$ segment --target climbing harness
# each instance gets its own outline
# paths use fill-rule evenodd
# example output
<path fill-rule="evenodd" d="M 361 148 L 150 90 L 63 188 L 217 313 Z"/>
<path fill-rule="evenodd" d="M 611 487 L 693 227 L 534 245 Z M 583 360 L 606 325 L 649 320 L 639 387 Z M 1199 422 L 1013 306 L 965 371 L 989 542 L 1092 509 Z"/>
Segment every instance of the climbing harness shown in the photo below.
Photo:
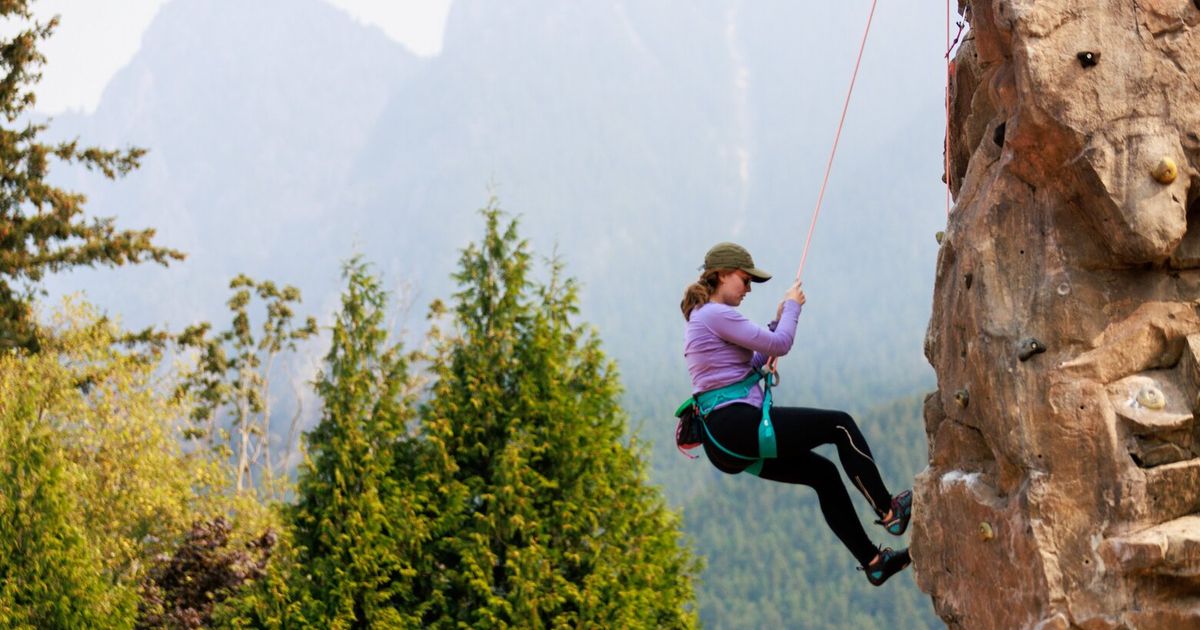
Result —
<path fill-rule="evenodd" d="M 758 476 L 765 459 L 777 458 L 777 444 L 775 430 L 769 414 L 773 399 L 771 389 L 775 384 L 773 374 L 756 368 L 742 380 L 720 388 L 696 394 L 681 404 L 675 413 L 680 420 L 677 426 L 677 447 L 692 459 L 696 457 L 686 453 L 685 448 L 694 448 L 700 445 L 701 440 L 695 425 L 689 423 L 697 423 L 710 442 L 726 455 L 752 463 L 744 471 Z M 764 381 L 763 392 L 762 416 L 758 428 L 758 458 L 736 453 L 719 443 L 707 428 L 706 418 L 720 405 L 745 398 L 760 381 Z"/>

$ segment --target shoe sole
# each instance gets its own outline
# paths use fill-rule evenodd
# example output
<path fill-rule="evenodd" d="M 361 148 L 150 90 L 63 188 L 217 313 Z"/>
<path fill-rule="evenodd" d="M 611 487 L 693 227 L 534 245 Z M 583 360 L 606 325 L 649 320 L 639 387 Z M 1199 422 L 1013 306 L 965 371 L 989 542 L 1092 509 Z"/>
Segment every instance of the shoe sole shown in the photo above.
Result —
<path fill-rule="evenodd" d="M 900 536 L 904 534 L 911 519 L 911 491 L 905 491 L 908 495 L 908 504 L 904 506 L 905 512 L 904 517 L 899 517 L 892 521 L 884 524 L 884 527 L 887 532 L 895 536 Z"/>
<path fill-rule="evenodd" d="M 911 556 L 903 565 L 896 569 L 896 571 L 891 574 L 884 577 L 883 578 L 882 573 L 880 578 L 872 578 L 871 574 L 868 571 L 867 577 L 869 582 L 874 586 L 878 587 L 883 585 L 891 577 L 898 574 L 911 565 Z"/>

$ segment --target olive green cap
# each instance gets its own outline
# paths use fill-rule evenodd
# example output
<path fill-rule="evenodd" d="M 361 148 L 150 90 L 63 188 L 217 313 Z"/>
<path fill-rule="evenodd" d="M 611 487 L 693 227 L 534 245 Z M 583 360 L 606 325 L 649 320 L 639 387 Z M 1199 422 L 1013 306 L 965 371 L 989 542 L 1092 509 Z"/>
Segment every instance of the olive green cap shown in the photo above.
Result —
<path fill-rule="evenodd" d="M 752 257 L 746 249 L 734 243 L 728 242 L 723 242 L 715 245 L 706 253 L 704 261 L 704 270 L 708 271 L 716 269 L 736 269 L 741 270 L 749 274 L 753 282 L 764 282 L 772 278 L 771 274 L 755 267 Z"/>

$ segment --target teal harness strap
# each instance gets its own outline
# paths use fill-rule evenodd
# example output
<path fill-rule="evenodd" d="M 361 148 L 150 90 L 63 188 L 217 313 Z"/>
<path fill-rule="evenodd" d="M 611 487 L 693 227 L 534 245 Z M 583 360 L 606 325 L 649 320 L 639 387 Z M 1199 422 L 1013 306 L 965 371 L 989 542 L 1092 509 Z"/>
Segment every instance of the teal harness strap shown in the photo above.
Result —
<path fill-rule="evenodd" d="M 740 381 L 723 387 L 696 394 L 694 398 L 699 407 L 700 415 L 705 416 L 710 414 L 714 409 L 722 404 L 745 398 L 751 389 L 763 378 L 763 374 L 758 370 L 754 370 Z"/>
<path fill-rule="evenodd" d="M 774 427 L 769 414 L 773 399 L 771 389 L 771 374 L 765 375 L 764 394 L 762 409 L 762 417 L 758 429 L 759 450 L 760 458 L 777 458 L 777 445 Z"/>
<path fill-rule="evenodd" d="M 770 376 L 756 369 L 741 381 L 724 387 L 697 394 L 694 398 L 698 407 L 706 435 L 711 442 L 721 451 L 734 458 L 752 462 L 744 471 L 757 476 L 761 470 L 764 460 L 777 457 L 777 445 L 774 427 L 769 415 L 769 411 L 772 403 L 772 380 Z M 719 443 L 710 432 L 704 419 L 720 404 L 746 398 L 751 388 L 756 386 L 765 376 L 762 416 L 758 429 L 759 457 L 750 457 L 733 452 Z"/>

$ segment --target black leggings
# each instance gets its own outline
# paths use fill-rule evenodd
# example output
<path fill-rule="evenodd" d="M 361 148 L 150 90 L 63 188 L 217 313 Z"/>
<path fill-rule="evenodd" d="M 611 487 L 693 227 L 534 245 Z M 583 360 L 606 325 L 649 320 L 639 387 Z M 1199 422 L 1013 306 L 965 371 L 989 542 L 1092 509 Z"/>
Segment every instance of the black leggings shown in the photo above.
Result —
<path fill-rule="evenodd" d="M 878 550 L 864 531 L 835 464 L 811 450 L 822 444 L 836 444 L 843 470 L 880 516 L 890 511 L 891 495 L 884 485 L 867 444 L 855 421 L 846 413 L 839 411 L 789 407 L 771 407 L 770 415 L 776 431 L 777 457 L 764 460 L 759 476 L 773 481 L 810 486 L 816 490 L 823 515 L 830 528 L 864 567 L 874 558 Z M 758 428 L 762 409 L 745 403 L 736 403 L 713 411 L 705 421 L 711 435 L 721 446 L 735 453 L 749 457 L 758 457 Z M 705 434 L 704 449 L 710 461 L 721 471 L 732 474 L 740 473 L 753 462 L 726 454 Z"/>

